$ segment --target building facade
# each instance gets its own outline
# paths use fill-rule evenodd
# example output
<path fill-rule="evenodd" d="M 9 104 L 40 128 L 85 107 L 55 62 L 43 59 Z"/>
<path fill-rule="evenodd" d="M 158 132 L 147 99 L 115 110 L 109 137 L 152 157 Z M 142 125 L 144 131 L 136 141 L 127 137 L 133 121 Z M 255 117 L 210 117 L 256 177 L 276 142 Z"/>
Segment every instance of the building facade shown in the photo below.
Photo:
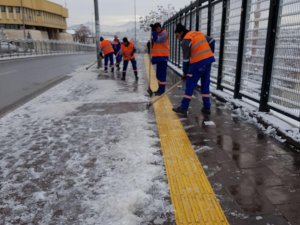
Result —
<path fill-rule="evenodd" d="M 31 33 L 37 33 L 37 30 L 44 34 L 42 36 L 48 35 L 48 39 L 59 39 L 59 36 L 66 32 L 67 26 L 66 19 L 68 16 L 68 10 L 62 6 L 58 4 L 45 0 L 0 0 L 0 29 L 5 30 L 17 30 L 23 33 L 24 38 L 31 38 Z M 6 33 L 12 33 L 12 31 L 8 32 Z"/>

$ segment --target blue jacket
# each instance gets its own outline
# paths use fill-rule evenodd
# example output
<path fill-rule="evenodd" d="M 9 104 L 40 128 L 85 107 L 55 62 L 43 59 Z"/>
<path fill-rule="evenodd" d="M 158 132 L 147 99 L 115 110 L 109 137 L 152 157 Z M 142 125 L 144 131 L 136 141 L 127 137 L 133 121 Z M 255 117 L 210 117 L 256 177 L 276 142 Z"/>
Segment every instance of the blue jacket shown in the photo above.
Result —
<path fill-rule="evenodd" d="M 116 54 L 120 51 L 121 47 L 121 43 L 120 43 L 119 39 L 114 39 L 112 42 L 112 46 L 114 50 L 114 54 Z"/>

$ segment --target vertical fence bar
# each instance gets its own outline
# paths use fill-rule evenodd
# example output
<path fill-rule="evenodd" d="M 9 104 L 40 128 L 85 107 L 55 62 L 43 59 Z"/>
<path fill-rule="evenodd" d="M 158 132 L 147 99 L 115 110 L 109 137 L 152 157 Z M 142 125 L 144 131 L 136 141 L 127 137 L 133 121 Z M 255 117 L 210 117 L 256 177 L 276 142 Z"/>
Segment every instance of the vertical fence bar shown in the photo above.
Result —
<path fill-rule="evenodd" d="M 196 7 L 195 11 L 196 9 L 196 29 L 194 30 L 199 31 L 199 12 L 200 8 L 199 10 L 201 4 L 200 0 L 197 0 Z"/>
<path fill-rule="evenodd" d="M 212 0 L 208 0 L 208 12 L 207 27 L 207 35 L 210 36 L 211 34 L 211 29 L 212 13 Z"/>
<path fill-rule="evenodd" d="M 222 90 L 223 89 L 221 84 L 222 82 L 222 78 L 223 60 L 224 52 L 225 36 L 226 24 L 227 6 L 228 2 L 227 0 L 223 0 L 222 18 L 221 25 L 221 34 L 219 54 L 218 72 L 217 79 L 217 88 L 218 90 Z"/>
<path fill-rule="evenodd" d="M 240 28 L 239 37 L 238 52 L 237 56 L 236 73 L 235 83 L 234 92 L 234 98 L 238 98 L 241 99 L 242 97 L 240 94 L 241 79 L 242 67 L 242 63 L 244 47 L 245 29 L 246 25 L 247 9 L 248 0 L 242 0 L 241 17 Z"/>
<path fill-rule="evenodd" d="M 177 57 L 178 49 L 177 51 L 178 46 L 178 42 L 176 38 L 175 37 L 175 42 L 174 57 L 175 65 L 178 66 L 177 63 Z M 175 26 L 176 26 L 178 22 L 178 18 L 176 15 L 175 22 Z"/>
<path fill-rule="evenodd" d="M 192 24 L 193 20 L 192 22 L 193 15 L 192 11 L 193 12 L 192 8 L 191 7 L 189 17 L 190 17 L 189 30 L 192 30 Z"/>
<path fill-rule="evenodd" d="M 176 62 L 175 61 L 175 55 L 176 39 L 174 34 L 175 28 L 175 23 L 176 19 L 174 18 L 173 22 L 172 20 L 171 32 L 173 44 L 172 51 L 172 63 Z"/>
<path fill-rule="evenodd" d="M 177 64 L 178 65 L 176 66 L 181 67 L 180 64 L 180 62 L 181 58 L 180 60 L 181 50 L 180 46 L 180 42 L 178 39 L 178 56 L 177 61 L 178 59 Z M 182 14 L 180 14 L 179 18 L 179 22 L 181 22 L 181 18 Z"/>
<path fill-rule="evenodd" d="M 279 7 L 280 3 L 278 0 L 270 0 L 270 6 L 269 17 L 267 35 L 265 51 L 264 64 L 263 75 L 261 89 L 261 93 L 259 111 L 266 112 L 270 111 L 269 110 L 268 101 L 269 97 L 271 78 L 272 74 L 273 60 L 275 49 L 277 26 L 277 24 L 279 11 Z"/>

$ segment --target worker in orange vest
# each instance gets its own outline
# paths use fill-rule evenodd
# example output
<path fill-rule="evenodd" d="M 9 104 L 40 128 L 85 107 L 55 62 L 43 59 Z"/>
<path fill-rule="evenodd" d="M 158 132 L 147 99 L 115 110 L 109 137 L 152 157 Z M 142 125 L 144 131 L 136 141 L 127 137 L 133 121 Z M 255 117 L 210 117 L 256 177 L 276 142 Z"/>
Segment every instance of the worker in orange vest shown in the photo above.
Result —
<path fill-rule="evenodd" d="M 114 50 L 110 41 L 105 39 L 102 37 L 100 37 L 100 55 L 103 59 L 104 56 L 104 63 L 105 67 L 104 68 L 104 72 L 109 72 L 107 71 L 108 67 L 108 60 L 110 60 L 110 65 L 112 74 L 114 71 L 114 62 L 113 58 Z"/>
<path fill-rule="evenodd" d="M 210 94 L 209 90 L 211 65 L 215 61 L 214 54 L 214 39 L 211 38 L 199 31 L 190 31 L 186 29 L 186 27 L 179 23 L 176 27 L 175 32 L 176 38 L 180 40 L 183 54 L 183 73 L 182 77 L 186 79 L 186 83 L 185 92 L 183 98 L 179 107 L 173 109 L 175 112 L 186 116 L 190 102 L 192 98 L 193 92 L 200 78 L 201 78 L 201 92 L 203 104 L 202 113 L 206 114 L 210 114 L 210 109 L 211 105 L 210 100 Z"/>
<path fill-rule="evenodd" d="M 122 60 L 122 54 L 120 54 L 121 44 L 121 42 L 119 40 L 117 34 L 116 36 L 115 34 L 114 39 L 112 42 L 112 46 L 114 50 L 114 53 L 116 61 L 116 65 L 118 72 L 120 69 L 120 64 Z"/>
<path fill-rule="evenodd" d="M 136 50 L 132 40 L 130 43 L 126 37 L 123 38 L 123 42 L 121 45 L 121 49 L 123 60 L 123 65 L 122 80 L 125 80 L 127 68 L 129 62 L 130 60 L 133 68 L 136 81 L 138 80 L 137 64 L 135 59 L 135 55 L 134 54 Z"/>
<path fill-rule="evenodd" d="M 150 26 L 152 30 L 152 45 L 151 52 L 152 60 L 152 64 L 156 64 L 156 76 L 158 81 L 158 85 L 159 87 L 157 92 L 155 92 L 155 95 L 160 95 L 164 93 L 165 91 L 166 82 L 167 70 L 167 66 L 168 58 L 170 53 L 169 48 L 169 37 L 168 32 L 164 29 L 162 27 L 160 23 L 154 23 L 156 24 L 151 24 Z"/>

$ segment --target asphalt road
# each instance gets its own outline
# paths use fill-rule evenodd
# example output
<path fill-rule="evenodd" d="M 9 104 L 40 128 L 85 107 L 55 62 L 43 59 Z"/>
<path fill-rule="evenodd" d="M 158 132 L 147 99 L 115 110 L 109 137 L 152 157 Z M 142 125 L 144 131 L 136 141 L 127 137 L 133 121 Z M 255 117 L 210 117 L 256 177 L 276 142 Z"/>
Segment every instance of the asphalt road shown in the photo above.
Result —
<path fill-rule="evenodd" d="M 9 108 L 17 103 L 21 103 L 25 99 L 50 85 L 52 83 L 64 77 L 74 71 L 77 67 L 90 64 L 95 60 L 95 54 L 84 54 L 80 55 L 70 55 L 48 56 L 33 58 L 20 59 L 5 61 L 0 61 L 0 112 Z"/>

